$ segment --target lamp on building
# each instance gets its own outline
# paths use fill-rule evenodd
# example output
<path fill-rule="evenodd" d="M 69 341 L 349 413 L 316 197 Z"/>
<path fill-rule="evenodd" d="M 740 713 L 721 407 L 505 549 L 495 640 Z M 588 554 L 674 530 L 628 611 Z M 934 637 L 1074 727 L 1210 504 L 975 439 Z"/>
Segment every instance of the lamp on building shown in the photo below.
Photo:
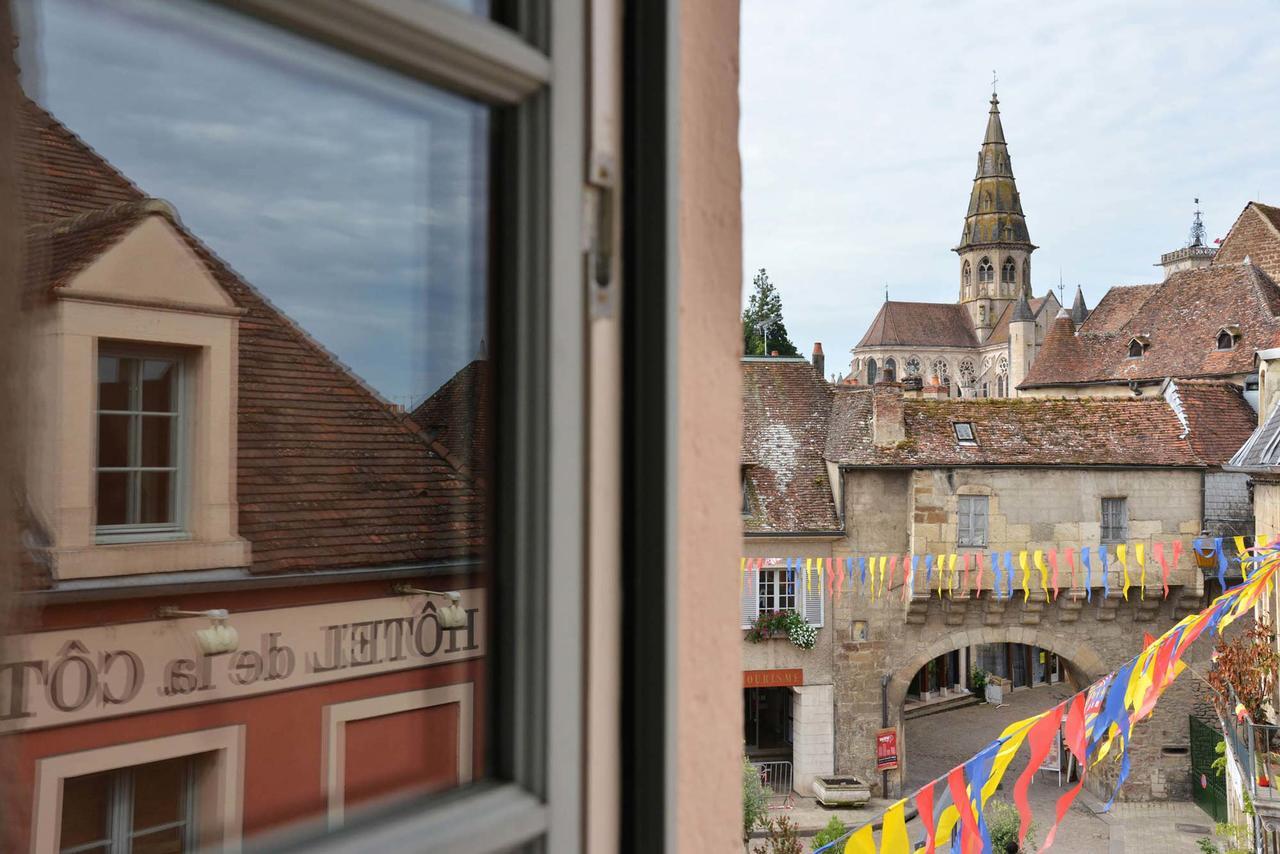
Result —
<path fill-rule="evenodd" d="M 460 605 L 461 594 L 457 591 L 434 591 L 418 588 L 405 583 L 399 583 L 392 586 L 393 592 L 398 595 L 424 595 L 449 599 L 449 604 L 437 611 L 437 617 L 442 628 L 458 628 L 465 627 L 468 623 L 466 612 Z"/>
<path fill-rule="evenodd" d="M 194 634 L 199 648 L 204 655 L 212 655 L 232 652 L 238 648 L 238 634 L 235 628 L 228 625 L 229 613 L 226 609 L 213 609 L 201 611 L 189 611 L 170 606 L 159 608 L 157 615 L 164 619 L 187 617 L 206 617 L 213 623 L 209 628 L 197 630 Z"/>

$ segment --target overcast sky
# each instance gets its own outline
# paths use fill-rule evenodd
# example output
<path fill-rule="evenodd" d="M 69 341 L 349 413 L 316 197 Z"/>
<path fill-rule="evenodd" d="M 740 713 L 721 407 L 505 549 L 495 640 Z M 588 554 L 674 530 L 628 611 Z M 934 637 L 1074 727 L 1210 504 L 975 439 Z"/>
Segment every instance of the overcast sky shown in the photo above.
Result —
<path fill-rule="evenodd" d="M 485 108 L 359 63 L 216 10 L 193 16 L 202 7 L 183 4 L 179 14 L 159 0 L 41 0 L 24 35 L 35 45 L 36 74 L 24 73 L 24 85 L 55 115 L 148 193 L 174 203 L 185 225 L 279 307 L 390 401 L 412 406 L 478 354 L 484 329 L 487 117 Z"/>
<path fill-rule="evenodd" d="M 829 371 L 847 371 L 850 352 L 882 303 L 886 283 L 894 300 L 955 301 L 960 270 L 955 254 L 987 115 L 993 69 L 997 71 L 1002 119 L 1032 241 L 1041 248 L 1032 255 L 1032 286 L 1038 296 L 1064 278 L 1070 298 L 1079 282 L 1091 307 L 1109 286 L 1159 281 L 1158 255 L 1185 244 L 1195 197 L 1200 199 L 1210 240 L 1223 236 L 1249 199 L 1280 204 L 1280 2 L 1122 2 L 1002 3 L 743 0 L 741 71 L 745 288 L 761 266 L 781 290 L 790 337 L 806 356 L 815 341 L 823 341 Z"/>

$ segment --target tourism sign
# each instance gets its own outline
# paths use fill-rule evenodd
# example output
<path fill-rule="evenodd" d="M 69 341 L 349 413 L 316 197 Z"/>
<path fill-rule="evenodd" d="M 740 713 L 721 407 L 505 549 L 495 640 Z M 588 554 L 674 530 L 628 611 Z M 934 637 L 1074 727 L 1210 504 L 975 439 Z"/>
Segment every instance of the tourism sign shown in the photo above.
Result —
<path fill-rule="evenodd" d="M 882 728 L 877 731 L 876 738 L 876 770 L 881 772 L 895 769 L 899 767 L 898 750 L 898 734 L 896 728 Z"/>

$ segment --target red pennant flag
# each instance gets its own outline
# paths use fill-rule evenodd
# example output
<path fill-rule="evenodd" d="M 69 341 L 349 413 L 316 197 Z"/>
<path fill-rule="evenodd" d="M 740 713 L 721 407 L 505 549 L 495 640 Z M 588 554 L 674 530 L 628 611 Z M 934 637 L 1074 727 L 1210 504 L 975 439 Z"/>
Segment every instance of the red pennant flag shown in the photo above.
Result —
<path fill-rule="evenodd" d="M 1074 590 L 1076 586 L 1076 574 L 1077 570 L 1074 560 L 1074 549 L 1068 546 L 1065 550 L 1065 558 L 1071 570 L 1071 586 Z"/>
<path fill-rule="evenodd" d="M 1048 851 L 1054 840 L 1059 825 L 1082 788 L 1086 769 L 1085 758 L 1086 740 L 1084 726 L 1084 692 L 1072 697 L 1064 726 L 1064 737 L 1068 750 L 1075 756 L 1080 776 L 1077 785 L 1060 797 L 1056 806 L 1055 820 L 1048 832 L 1041 852 Z"/>
<path fill-rule="evenodd" d="M 916 794 L 914 799 L 918 814 L 926 834 L 925 841 L 924 854 L 935 854 L 935 840 L 936 832 L 934 824 L 934 783 L 930 782 Z"/>
<path fill-rule="evenodd" d="M 1171 564 L 1175 567 L 1177 566 L 1182 549 L 1182 542 L 1178 540 L 1171 541 Z"/>
<path fill-rule="evenodd" d="M 1149 633 L 1144 631 L 1143 636 L 1143 648 L 1144 650 L 1150 646 L 1155 640 L 1154 636 Z"/>
<path fill-rule="evenodd" d="M 845 581 L 846 572 L 841 570 L 839 561 L 836 562 L 836 596 L 837 600 L 842 598 L 843 588 Z"/>
<path fill-rule="evenodd" d="M 977 574 L 975 589 L 975 596 L 980 598 L 983 587 L 984 566 L 983 565 L 983 556 L 981 552 L 974 554 L 974 559 L 976 564 Z"/>
<path fill-rule="evenodd" d="M 971 555 L 967 552 L 964 556 L 963 582 L 963 588 L 967 595 L 970 589 L 969 581 L 970 579 L 970 569 Z"/>
<path fill-rule="evenodd" d="M 914 575 L 909 580 L 908 576 L 911 575 L 911 558 L 910 554 L 902 555 L 902 599 L 904 603 L 907 602 L 911 594 L 911 588 L 914 582 Z"/>
<path fill-rule="evenodd" d="M 1025 843 L 1025 838 L 1031 823 L 1031 814 L 1027 790 L 1036 772 L 1043 763 L 1050 750 L 1053 741 L 1058 735 L 1065 702 L 1049 711 L 1031 727 L 1027 736 L 1030 752 L 1028 764 L 1015 785 L 1014 792 L 1014 799 L 1020 818 L 1020 824 L 1018 838 L 1020 844 Z"/>
<path fill-rule="evenodd" d="M 894 576 L 897 574 L 898 558 L 897 554 L 890 556 L 890 564 L 888 580 L 889 589 L 892 589 L 894 585 Z"/>
<path fill-rule="evenodd" d="M 975 841 L 981 846 L 981 835 L 978 829 L 977 822 L 964 779 L 964 765 L 955 768 L 949 773 L 947 778 L 954 805 L 958 811 L 962 827 L 962 847 L 966 852 Z"/>
<path fill-rule="evenodd" d="M 1162 582 L 1163 598 L 1167 598 L 1168 594 L 1168 580 L 1171 568 L 1164 551 L 1164 547 L 1162 542 L 1157 541 L 1153 543 L 1152 550 L 1154 555 L 1161 566 L 1162 574 Z"/>
<path fill-rule="evenodd" d="M 1055 601 L 1059 595 L 1059 569 L 1057 559 L 1057 553 L 1056 549 L 1048 549 L 1047 556 L 1052 569 L 1051 580 L 1053 591 Z"/>
<path fill-rule="evenodd" d="M 827 583 L 828 599 L 830 600 L 834 595 L 834 580 L 833 561 L 830 557 L 825 560 L 825 567 L 827 578 Z"/>

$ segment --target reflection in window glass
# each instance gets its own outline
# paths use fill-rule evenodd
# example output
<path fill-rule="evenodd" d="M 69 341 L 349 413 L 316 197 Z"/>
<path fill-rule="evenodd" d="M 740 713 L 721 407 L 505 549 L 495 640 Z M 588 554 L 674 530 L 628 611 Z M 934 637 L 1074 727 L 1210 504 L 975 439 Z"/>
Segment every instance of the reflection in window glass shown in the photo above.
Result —
<path fill-rule="evenodd" d="M 30 516 L 38 530 L 32 588 L 79 582 L 83 600 L 46 607 L 21 645 L 48 672 L 58 658 L 81 653 L 85 662 L 29 687 L 0 729 L 21 739 L 21 780 L 61 774 L 62 806 L 33 823 L 18 849 L 135 852 L 216 850 L 231 815 L 245 836 L 337 827 L 386 802 L 457 787 L 486 775 L 488 602 L 489 308 L 491 108 L 338 54 L 214 6 L 145 0 L 50 0 L 32 7 L 29 32 L 40 67 L 25 70 L 20 147 L 29 284 L 48 298 L 32 305 L 40 386 Z M 484 0 L 462 6 L 487 15 Z"/>

